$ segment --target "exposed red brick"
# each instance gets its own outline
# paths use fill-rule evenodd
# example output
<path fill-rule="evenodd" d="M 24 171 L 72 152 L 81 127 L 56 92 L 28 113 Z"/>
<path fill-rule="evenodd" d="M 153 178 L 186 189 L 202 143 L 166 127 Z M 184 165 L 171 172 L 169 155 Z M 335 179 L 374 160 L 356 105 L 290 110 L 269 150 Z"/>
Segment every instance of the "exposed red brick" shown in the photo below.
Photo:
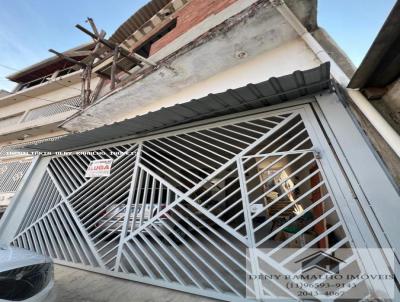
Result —
<path fill-rule="evenodd" d="M 154 54 L 162 48 L 170 43 L 193 27 L 201 22 L 209 16 L 218 13 L 233 3 L 238 0 L 193 0 L 186 5 L 186 6 L 176 13 L 177 21 L 176 27 L 159 40 L 152 44 L 150 52 L 150 55 Z"/>

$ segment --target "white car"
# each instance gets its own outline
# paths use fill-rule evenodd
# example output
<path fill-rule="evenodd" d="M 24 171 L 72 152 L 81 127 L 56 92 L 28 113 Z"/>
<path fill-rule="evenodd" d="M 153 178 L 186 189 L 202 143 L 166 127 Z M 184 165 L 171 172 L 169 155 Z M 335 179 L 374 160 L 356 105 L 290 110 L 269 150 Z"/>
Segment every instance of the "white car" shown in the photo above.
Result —
<path fill-rule="evenodd" d="M 37 302 L 42 301 L 51 302 L 56 301 L 54 286 L 54 272 L 53 263 L 51 259 L 45 256 L 26 250 L 9 246 L 5 244 L 0 243 L 0 301 L 16 301 Z"/>

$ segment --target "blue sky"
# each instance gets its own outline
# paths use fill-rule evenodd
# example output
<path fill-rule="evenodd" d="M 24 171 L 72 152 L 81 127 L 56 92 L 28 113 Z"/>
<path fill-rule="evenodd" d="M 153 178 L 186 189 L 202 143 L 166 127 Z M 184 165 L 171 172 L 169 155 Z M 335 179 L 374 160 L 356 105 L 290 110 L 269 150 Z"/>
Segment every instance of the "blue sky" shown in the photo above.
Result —
<path fill-rule="evenodd" d="M 0 89 L 10 90 L 15 85 L 4 78 L 7 74 L 13 73 L 14 69 L 18 70 L 35 63 L 49 56 L 48 48 L 63 51 L 89 41 L 88 37 L 73 26 L 78 23 L 83 24 L 86 17 L 92 17 L 98 25 L 109 35 L 135 11 L 147 2 L 147 0 L 119 0 L 115 1 L 97 0 L 38 0 L 2 0 L 0 12 Z M 328 32 L 349 56 L 356 66 L 359 65 L 395 2 L 395 0 L 319 0 L 318 7 L 318 19 L 319 25 L 325 28 Z"/>

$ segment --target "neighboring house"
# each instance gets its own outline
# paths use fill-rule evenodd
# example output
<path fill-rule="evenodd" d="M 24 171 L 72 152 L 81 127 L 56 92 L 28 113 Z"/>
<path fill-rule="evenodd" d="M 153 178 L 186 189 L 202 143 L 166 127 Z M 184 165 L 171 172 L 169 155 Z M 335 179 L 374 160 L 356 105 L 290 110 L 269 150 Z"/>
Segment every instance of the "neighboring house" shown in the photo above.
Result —
<path fill-rule="evenodd" d="M 382 135 L 392 142 L 392 146 L 399 143 L 398 135 L 400 132 L 400 74 L 399 70 L 400 62 L 399 56 L 400 48 L 400 31 L 398 25 L 400 21 L 400 3 L 398 1 L 384 24 L 357 71 L 352 78 L 348 86 L 351 89 L 355 89 L 360 90 L 374 108 L 381 114 L 381 118 L 385 120 L 389 125 L 382 123 L 372 123 L 366 116 L 361 116 L 359 119 L 363 128 L 367 133 L 369 138 L 383 160 L 394 179 L 395 183 L 400 187 L 400 173 L 399 150 L 399 145 L 396 151 L 391 148 L 386 141 L 382 140 Z M 381 131 L 377 132 L 376 127 L 380 127 Z"/>
<path fill-rule="evenodd" d="M 344 270 L 351 269 L 351 274 L 382 274 L 397 270 L 400 257 L 400 241 L 395 223 L 400 209 L 400 201 L 396 178 L 387 159 L 390 153 L 392 162 L 398 162 L 399 146 L 395 132 L 358 90 L 346 88 L 354 72 L 353 65 L 325 32 L 317 26 L 317 1 L 219 0 L 153 0 L 129 18 L 109 39 L 89 20 L 92 30 L 77 26 L 96 41 L 90 57 L 74 67 L 84 69 L 83 78 L 101 79 L 83 110 L 71 111 L 55 129 L 64 135 L 56 140 L 25 144 L 22 151 L 67 152 L 39 157 L 0 226 L 0 239 L 52 256 L 59 263 L 127 279 L 230 301 L 298 298 L 295 291 L 275 281 L 249 281 L 248 276 L 269 273 L 288 273 L 291 264 L 307 256 L 307 249 L 313 247 L 333 253 L 343 248 L 349 249 L 342 258 Z M 384 283 L 359 280 L 359 288 L 346 290 L 347 298 L 356 293 L 359 299 L 373 297 L 388 299 L 399 290 Z M 367 248 L 389 248 L 379 253 L 362 253 L 357 249 Z M 312 295 L 317 299 L 333 298 L 324 292 Z M 376 150 L 370 142 L 387 144 L 383 150 Z M 91 172 L 101 170 L 102 177 L 88 177 Z M 373 139 L 367 128 L 373 128 L 379 134 Z M 286 248 L 294 249 L 283 258 Z M 68 62 L 75 62 L 66 54 Z"/>
<path fill-rule="evenodd" d="M 33 156 L 20 151 L 19 148 L 25 145 L 58 138 L 67 132 L 57 126 L 80 109 L 82 104 L 81 91 L 81 71 L 71 63 L 55 56 L 8 76 L 8 79 L 16 83 L 16 88 L 10 93 L 1 90 L 0 97 L 0 216 L 9 203 L 26 171 L 29 167 Z M 75 59 L 82 60 L 88 56 L 87 51 L 92 48 L 94 44 L 89 44 L 64 52 L 67 54 L 72 53 Z M 99 79 L 94 77 L 91 84 L 95 86 Z"/>

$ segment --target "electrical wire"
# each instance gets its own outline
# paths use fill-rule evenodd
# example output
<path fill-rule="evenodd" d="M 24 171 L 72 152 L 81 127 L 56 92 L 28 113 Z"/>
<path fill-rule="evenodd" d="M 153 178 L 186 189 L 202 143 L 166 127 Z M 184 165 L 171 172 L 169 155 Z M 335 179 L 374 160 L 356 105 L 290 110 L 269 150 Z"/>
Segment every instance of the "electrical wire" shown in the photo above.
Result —
<path fill-rule="evenodd" d="M 8 66 L 0 63 L 0 66 L 7 69 L 15 71 L 18 71 L 18 69 L 11 67 Z"/>

